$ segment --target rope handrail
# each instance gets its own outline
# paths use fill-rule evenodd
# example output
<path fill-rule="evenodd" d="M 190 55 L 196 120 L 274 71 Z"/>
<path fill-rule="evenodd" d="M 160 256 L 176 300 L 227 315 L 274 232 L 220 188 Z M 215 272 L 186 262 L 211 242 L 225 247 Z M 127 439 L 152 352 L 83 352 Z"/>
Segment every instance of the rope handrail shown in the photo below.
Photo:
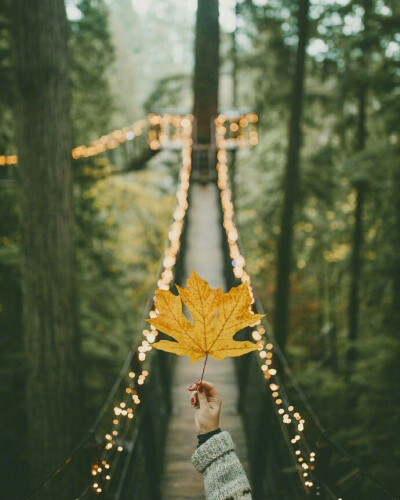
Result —
<path fill-rule="evenodd" d="M 84 446 L 91 436 L 90 430 L 88 430 L 84 436 L 68 455 L 68 457 L 56 468 L 47 476 L 35 486 L 31 488 L 29 492 L 24 495 L 23 500 L 29 500 L 32 496 L 34 494 L 44 486 L 52 479 L 62 471 L 65 467 L 71 463 L 72 459 L 80 449 Z"/>
<path fill-rule="evenodd" d="M 285 411 L 275 403 L 283 404 L 293 412 L 294 408 L 290 403 L 278 371 L 271 367 L 275 343 L 263 341 L 262 336 L 266 329 L 258 327 L 252 334 L 259 347 L 258 365 L 267 380 L 273 378 L 274 383 L 269 384 L 270 389 L 274 388 L 272 394 L 275 398 L 273 408 L 278 421 L 293 464 L 298 474 L 305 493 L 309 493 L 314 484 L 308 477 L 310 472 L 315 468 L 314 464 L 309 462 L 314 462 L 315 453 L 311 451 L 309 446 L 302 433 L 304 420 L 294 424 Z M 230 270 L 237 281 L 247 282 L 252 297 L 253 309 L 257 304 L 251 285 L 250 277 L 245 270 L 245 260 L 241 246 L 231 195 L 229 176 L 228 172 L 226 143 L 223 137 L 223 130 L 219 131 L 218 120 L 216 119 L 217 170 L 217 182 L 220 194 L 223 223 L 226 235 L 227 249 L 231 262 Z M 289 437 L 287 423 L 296 428 L 296 440 Z M 293 444 L 296 444 L 296 449 L 302 456 L 296 456 Z M 260 303 L 257 312 L 262 313 L 263 311 Z M 297 439 L 301 439 L 301 443 L 297 443 Z M 263 319 L 263 324 L 267 320 Z M 301 468 L 299 461 L 301 460 Z"/>
<path fill-rule="evenodd" d="M 167 148 L 175 145 L 178 149 L 182 149 L 186 135 L 187 121 L 193 122 L 193 115 L 189 113 L 179 115 L 176 110 L 163 114 L 149 113 L 146 119 L 141 119 L 128 126 L 110 131 L 88 145 L 82 144 L 71 149 L 71 157 L 75 160 L 96 156 L 102 153 L 116 149 L 124 143 L 142 137 L 147 128 L 149 150 L 153 152 L 162 148 Z M 258 138 L 255 126 L 258 120 L 257 115 L 246 108 L 238 108 L 233 116 L 229 111 L 222 110 L 221 114 L 217 117 L 218 126 L 224 130 L 226 147 L 231 148 L 241 147 L 249 145 L 253 146 L 257 144 Z M 0 153 L 0 167 L 15 166 L 18 162 L 18 154 L 5 155 Z M 117 170 L 110 173 L 122 173 Z M 171 132 L 170 128 L 174 131 L 170 137 Z"/>
<path fill-rule="evenodd" d="M 147 119 L 141 119 L 128 126 L 121 129 L 116 129 L 105 134 L 98 139 L 94 140 L 88 145 L 81 145 L 74 147 L 71 151 L 71 157 L 75 160 L 95 156 L 108 150 L 111 150 L 116 148 L 126 141 L 130 141 L 137 137 L 141 136 L 148 123 Z M 0 155 L 0 167 L 12 166 L 18 164 L 18 155 L 14 154 L 10 155 Z"/>
<path fill-rule="evenodd" d="M 116 500 L 118 500 L 121 496 L 128 468 L 134 449 L 133 445 L 127 454 L 115 497 Z M 185 167 L 184 150 L 186 147 L 186 160 L 188 163 L 188 175 L 187 179 L 183 179 L 180 175 L 180 182 L 187 182 L 186 199 L 188 195 L 191 170 L 191 147 L 189 141 L 189 135 L 188 138 L 186 145 L 182 152 L 183 156 L 183 164 L 181 172 L 182 173 Z M 179 209 L 179 187 L 178 187 L 176 200 L 172 215 L 170 221 L 170 227 L 173 227 L 174 221 L 176 221 L 175 215 L 178 207 Z M 163 254 L 167 254 L 167 250 L 169 245 L 167 238 L 166 242 L 165 247 Z M 162 276 L 163 260 L 161 263 L 158 276 Z M 187 207 L 187 201 L 184 215 L 183 213 L 182 222 L 184 223 L 186 215 Z M 160 284 L 160 282 L 157 278 L 157 284 Z"/>

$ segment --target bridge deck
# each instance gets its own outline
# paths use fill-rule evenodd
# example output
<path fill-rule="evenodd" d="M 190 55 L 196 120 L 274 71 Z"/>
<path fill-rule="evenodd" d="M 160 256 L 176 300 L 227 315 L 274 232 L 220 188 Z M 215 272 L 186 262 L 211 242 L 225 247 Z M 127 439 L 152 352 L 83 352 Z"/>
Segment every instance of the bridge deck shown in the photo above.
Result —
<path fill-rule="evenodd" d="M 193 412 L 189 400 L 189 394 L 185 387 L 201 375 L 203 361 L 191 366 L 187 357 L 177 357 L 172 390 L 173 412 L 169 425 L 166 448 L 165 467 L 162 489 L 164 499 L 175 499 L 204 498 L 204 490 L 201 475 L 196 472 L 191 462 L 191 455 L 195 449 L 197 442 Z M 217 189 L 214 185 L 201 186 L 196 184 L 192 187 L 190 208 L 188 214 L 188 228 L 185 271 L 187 276 L 194 269 L 200 276 L 208 281 L 211 287 L 215 288 L 224 284 L 223 269 L 223 262 Z M 233 363 L 230 358 L 220 362 L 210 358 L 207 364 L 205 379 L 214 382 L 222 397 L 223 403 L 221 421 L 221 428 L 230 431 L 236 444 L 238 455 L 247 470 L 246 446 L 242 423 L 236 409 L 238 395 Z"/>

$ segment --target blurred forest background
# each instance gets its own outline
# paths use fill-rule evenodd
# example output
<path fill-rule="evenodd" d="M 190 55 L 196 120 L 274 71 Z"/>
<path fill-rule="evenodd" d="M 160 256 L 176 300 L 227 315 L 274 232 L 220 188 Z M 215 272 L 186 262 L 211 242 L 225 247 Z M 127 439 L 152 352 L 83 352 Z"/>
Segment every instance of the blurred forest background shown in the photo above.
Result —
<path fill-rule="evenodd" d="M 294 267 L 291 278 L 291 308 L 286 350 L 288 360 L 323 423 L 379 480 L 395 489 L 398 485 L 400 409 L 400 250 L 400 3 L 395 0 L 312 0 L 306 62 L 303 132 L 298 201 L 295 212 Z M 79 289 L 80 326 L 84 359 L 86 404 L 84 422 L 89 421 L 99 408 L 138 330 L 147 295 L 154 281 L 165 238 L 177 180 L 177 154 L 164 151 L 152 159 L 144 169 L 110 177 L 107 172 L 120 157 L 112 154 L 86 160 L 89 167 L 99 167 L 100 176 L 78 176 L 74 183 Z M 109 131 L 132 123 L 152 111 L 167 107 L 191 111 L 194 31 L 196 2 L 173 0 L 73 0 L 66 2 L 70 28 L 73 145 L 87 144 Z M 297 44 L 296 3 L 290 0 L 220 0 L 221 29 L 220 107 L 245 106 L 259 113 L 259 146 L 237 154 L 234 188 L 239 228 L 252 281 L 274 325 L 274 299 L 288 131 L 295 52 Z M 0 180 L 0 395 L 2 414 L 0 431 L 1 455 L 1 489 L 18 497 L 24 490 L 24 362 L 21 320 L 19 193 L 16 183 L 4 176 Z M 0 154 L 16 153 L 14 112 L 15 78 L 10 29 L 12 2 L 0 3 Z"/>

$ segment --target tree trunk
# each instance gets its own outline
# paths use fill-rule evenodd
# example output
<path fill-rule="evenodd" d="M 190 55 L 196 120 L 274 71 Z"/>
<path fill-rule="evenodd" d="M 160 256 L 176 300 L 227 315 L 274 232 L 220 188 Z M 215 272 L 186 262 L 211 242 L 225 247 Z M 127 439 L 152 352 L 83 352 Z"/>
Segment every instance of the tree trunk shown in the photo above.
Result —
<path fill-rule="evenodd" d="M 232 33 L 232 47 L 231 51 L 232 63 L 232 105 L 235 109 L 238 105 L 238 60 L 237 45 L 238 25 L 238 21 L 239 9 L 238 0 L 235 3 L 235 27 Z"/>
<path fill-rule="evenodd" d="M 347 351 L 347 370 L 349 375 L 352 372 L 354 364 L 357 358 L 357 350 L 355 344 L 358 336 L 359 316 L 359 289 L 360 285 L 362 261 L 361 252 L 363 244 L 363 216 L 366 186 L 364 182 L 360 182 L 355 185 L 356 193 L 356 201 L 355 222 L 354 229 L 350 272 L 351 276 L 348 310 L 348 339 L 349 343 Z"/>
<path fill-rule="evenodd" d="M 349 376 L 353 370 L 357 358 L 357 349 L 355 343 L 358 337 L 359 317 L 359 290 L 360 286 L 362 262 L 363 230 L 363 216 L 365 196 L 367 188 L 367 184 L 366 180 L 358 180 L 354 185 L 356 192 L 356 201 L 355 218 L 350 273 L 350 288 L 348 308 L 348 339 L 349 343 L 347 351 L 347 371 Z M 362 52 L 358 99 L 358 111 L 357 134 L 356 151 L 362 151 L 365 149 L 367 133 L 366 122 L 367 86 L 366 77 L 368 69 L 368 48 L 369 42 L 368 38 L 369 26 L 369 21 L 372 10 L 371 0 L 364 0 L 364 14 L 363 18 L 364 30 L 361 48 Z"/>
<path fill-rule="evenodd" d="M 27 451 L 29 474 L 32 487 L 39 482 L 66 458 L 82 431 L 78 426 L 82 419 L 80 384 L 80 365 L 74 254 L 74 223 L 72 194 L 71 131 L 69 115 L 70 98 L 67 46 L 68 27 L 63 0 L 15 0 L 14 5 L 14 35 L 18 89 L 19 93 L 16 110 L 19 178 L 21 186 L 21 249 L 24 343 L 27 362 Z M 58 488 L 52 483 L 40 494 L 42 499 L 71 499 L 77 494 L 70 475 L 67 481 L 57 480 Z"/>
<path fill-rule="evenodd" d="M 235 3 L 235 28 L 232 33 L 232 46 L 231 50 L 232 66 L 232 107 L 237 109 L 238 105 L 238 67 L 237 44 L 238 25 L 237 24 L 238 12 L 239 8 L 237 0 Z M 236 185 L 237 161 L 237 153 L 236 149 L 232 149 L 231 156 L 229 164 L 230 166 L 230 183 L 232 200 L 235 205 L 237 193 Z M 238 214 L 238 208 L 236 205 L 236 217 Z"/>
<path fill-rule="evenodd" d="M 275 300 L 275 335 L 281 349 L 285 351 L 289 322 L 289 308 L 290 278 L 292 255 L 294 213 L 299 181 L 299 158 L 301 146 L 301 126 L 303 103 L 305 57 L 307 37 L 309 0 L 299 0 L 298 32 L 299 36 L 292 96 L 291 115 L 289 130 L 289 141 L 284 183 L 284 192 L 283 209 L 281 223 L 281 232 L 279 237 L 277 263 L 278 270 Z"/>
<path fill-rule="evenodd" d="M 195 143 L 204 144 L 209 144 L 211 136 L 211 120 L 217 115 L 218 109 L 219 56 L 219 25 L 218 0 L 198 0 L 196 27 L 195 56 L 194 81 L 194 105 L 193 112 L 196 122 L 196 130 Z"/>
<path fill-rule="evenodd" d="M 400 185 L 400 165 L 396 165 L 393 177 L 394 181 L 393 186 L 396 186 L 395 205 L 395 228 L 393 242 L 394 242 L 393 249 L 393 255 L 395 256 L 393 265 L 392 284 L 393 298 L 392 303 L 393 325 L 393 331 L 397 334 L 400 330 L 400 256 L 399 252 L 400 244 L 400 196 L 396 187 Z"/>

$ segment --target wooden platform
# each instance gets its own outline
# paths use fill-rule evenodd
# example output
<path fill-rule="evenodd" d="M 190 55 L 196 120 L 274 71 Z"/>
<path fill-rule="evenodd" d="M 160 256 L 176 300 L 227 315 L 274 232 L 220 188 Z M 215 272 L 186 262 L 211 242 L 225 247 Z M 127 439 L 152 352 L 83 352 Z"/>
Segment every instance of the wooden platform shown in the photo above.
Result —
<path fill-rule="evenodd" d="M 187 386 L 200 376 L 204 361 L 191 365 L 188 357 L 177 357 L 172 390 L 173 404 L 173 414 L 170 420 L 166 446 L 165 467 L 162 489 L 164 499 L 204 499 L 204 489 L 201 475 L 195 470 L 191 462 L 191 456 L 196 448 L 197 442 L 193 410 L 190 404 Z M 185 269 L 188 276 L 193 269 L 213 287 L 224 286 L 223 269 L 223 262 L 217 192 L 217 188 L 212 185 L 202 186 L 194 184 L 191 194 L 191 202 L 188 214 L 188 232 Z M 210 358 L 207 364 L 205 379 L 214 383 L 223 400 L 221 423 L 221 429 L 230 431 L 237 448 L 237 452 L 246 470 L 247 468 L 246 448 L 241 419 L 237 412 L 236 406 L 238 395 L 233 362 L 230 358 L 221 362 Z"/>

